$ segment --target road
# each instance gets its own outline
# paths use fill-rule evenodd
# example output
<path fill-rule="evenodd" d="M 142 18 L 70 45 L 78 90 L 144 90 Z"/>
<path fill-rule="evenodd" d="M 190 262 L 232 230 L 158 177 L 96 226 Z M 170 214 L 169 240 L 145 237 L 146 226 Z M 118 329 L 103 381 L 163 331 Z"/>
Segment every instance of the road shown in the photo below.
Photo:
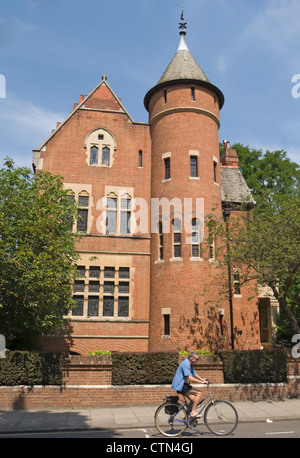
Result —
<path fill-rule="evenodd" d="M 189 442 L 196 443 L 197 439 L 212 438 L 220 439 L 249 438 L 300 438 L 300 421 L 293 421 L 276 421 L 272 422 L 240 423 L 237 428 L 231 436 L 220 438 L 212 435 L 207 429 L 204 424 L 199 425 L 196 430 L 189 429 L 179 438 L 180 443 L 185 439 Z M 104 442 L 108 444 L 113 443 L 117 444 L 119 439 L 121 441 L 130 439 L 134 439 L 133 444 L 140 440 L 145 444 L 148 438 L 153 443 L 158 443 L 163 441 L 167 441 L 171 442 L 171 440 L 162 437 L 153 426 L 149 428 L 143 428 L 129 429 L 129 428 L 105 430 L 106 429 L 77 431 L 45 432 L 20 433 L 8 434 L 0 433 L 0 438 L 69 438 L 91 438 L 110 439 Z M 174 437 L 173 442 L 179 440 Z"/>

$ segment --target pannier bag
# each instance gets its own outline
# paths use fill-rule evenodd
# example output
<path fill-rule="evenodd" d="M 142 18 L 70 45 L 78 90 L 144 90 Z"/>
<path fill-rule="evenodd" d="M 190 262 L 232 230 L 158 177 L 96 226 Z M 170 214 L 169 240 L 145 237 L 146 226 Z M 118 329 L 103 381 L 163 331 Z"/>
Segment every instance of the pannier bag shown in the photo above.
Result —
<path fill-rule="evenodd" d="M 178 406 L 173 405 L 167 406 L 165 406 L 165 413 L 168 415 L 175 415 L 178 411 L 180 406 L 178 403 Z M 179 399 L 179 396 L 166 396 L 166 403 L 175 404 L 177 404 Z"/>

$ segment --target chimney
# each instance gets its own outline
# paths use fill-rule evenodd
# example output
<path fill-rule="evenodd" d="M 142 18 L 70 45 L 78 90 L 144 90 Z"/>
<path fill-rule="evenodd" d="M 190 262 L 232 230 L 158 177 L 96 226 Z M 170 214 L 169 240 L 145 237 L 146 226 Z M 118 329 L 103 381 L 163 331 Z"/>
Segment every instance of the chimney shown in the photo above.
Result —
<path fill-rule="evenodd" d="M 233 168 L 238 168 L 238 164 L 239 160 L 236 150 L 231 148 L 230 146 L 230 142 L 227 140 L 223 140 L 224 150 L 221 156 L 221 165 L 222 167 Z"/>

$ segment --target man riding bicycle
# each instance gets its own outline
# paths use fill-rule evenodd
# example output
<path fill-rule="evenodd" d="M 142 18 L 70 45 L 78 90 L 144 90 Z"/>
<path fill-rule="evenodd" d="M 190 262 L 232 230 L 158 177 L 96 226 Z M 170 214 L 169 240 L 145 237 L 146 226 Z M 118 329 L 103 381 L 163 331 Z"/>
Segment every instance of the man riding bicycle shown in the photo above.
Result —
<path fill-rule="evenodd" d="M 202 393 L 191 385 L 191 383 L 199 383 L 207 384 L 209 381 L 198 376 L 193 366 L 199 359 L 199 355 L 195 352 L 191 352 L 188 356 L 178 367 L 173 380 L 172 384 L 172 388 L 179 394 L 181 394 L 186 397 L 190 400 L 191 417 L 196 418 L 202 417 L 198 415 L 196 409 L 201 399 Z"/>

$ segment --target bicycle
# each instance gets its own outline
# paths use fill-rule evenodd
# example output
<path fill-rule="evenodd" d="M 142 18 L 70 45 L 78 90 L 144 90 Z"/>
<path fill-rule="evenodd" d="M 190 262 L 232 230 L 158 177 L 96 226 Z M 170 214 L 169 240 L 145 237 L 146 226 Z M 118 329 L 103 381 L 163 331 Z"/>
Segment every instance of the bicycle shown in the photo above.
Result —
<path fill-rule="evenodd" d="M 198 419 L 190 416 L 190 410 L 186 399 L 184 396 L 184 402 L 178 403 L 179 396 L 167 396 L 165 402 L 158 407 L 154 415 L 155 425 L 158 431 L 163 435 L 167 437 L 178 437 L 185 431 L 187 427 L 194 428 L 198 426 Z M 200 401 L 197 407 L 197 416 L 203 412 L 204 422 L 210 432 L 219 436 L 225 436 L 231 434 L 236 428 L 238 424 L 238 414 L 234 406 L 227 401 L 219 400 L 215 400 L 210 390 L 208 382 L 206 386 L 208 393 L 206 397 Z"/>

